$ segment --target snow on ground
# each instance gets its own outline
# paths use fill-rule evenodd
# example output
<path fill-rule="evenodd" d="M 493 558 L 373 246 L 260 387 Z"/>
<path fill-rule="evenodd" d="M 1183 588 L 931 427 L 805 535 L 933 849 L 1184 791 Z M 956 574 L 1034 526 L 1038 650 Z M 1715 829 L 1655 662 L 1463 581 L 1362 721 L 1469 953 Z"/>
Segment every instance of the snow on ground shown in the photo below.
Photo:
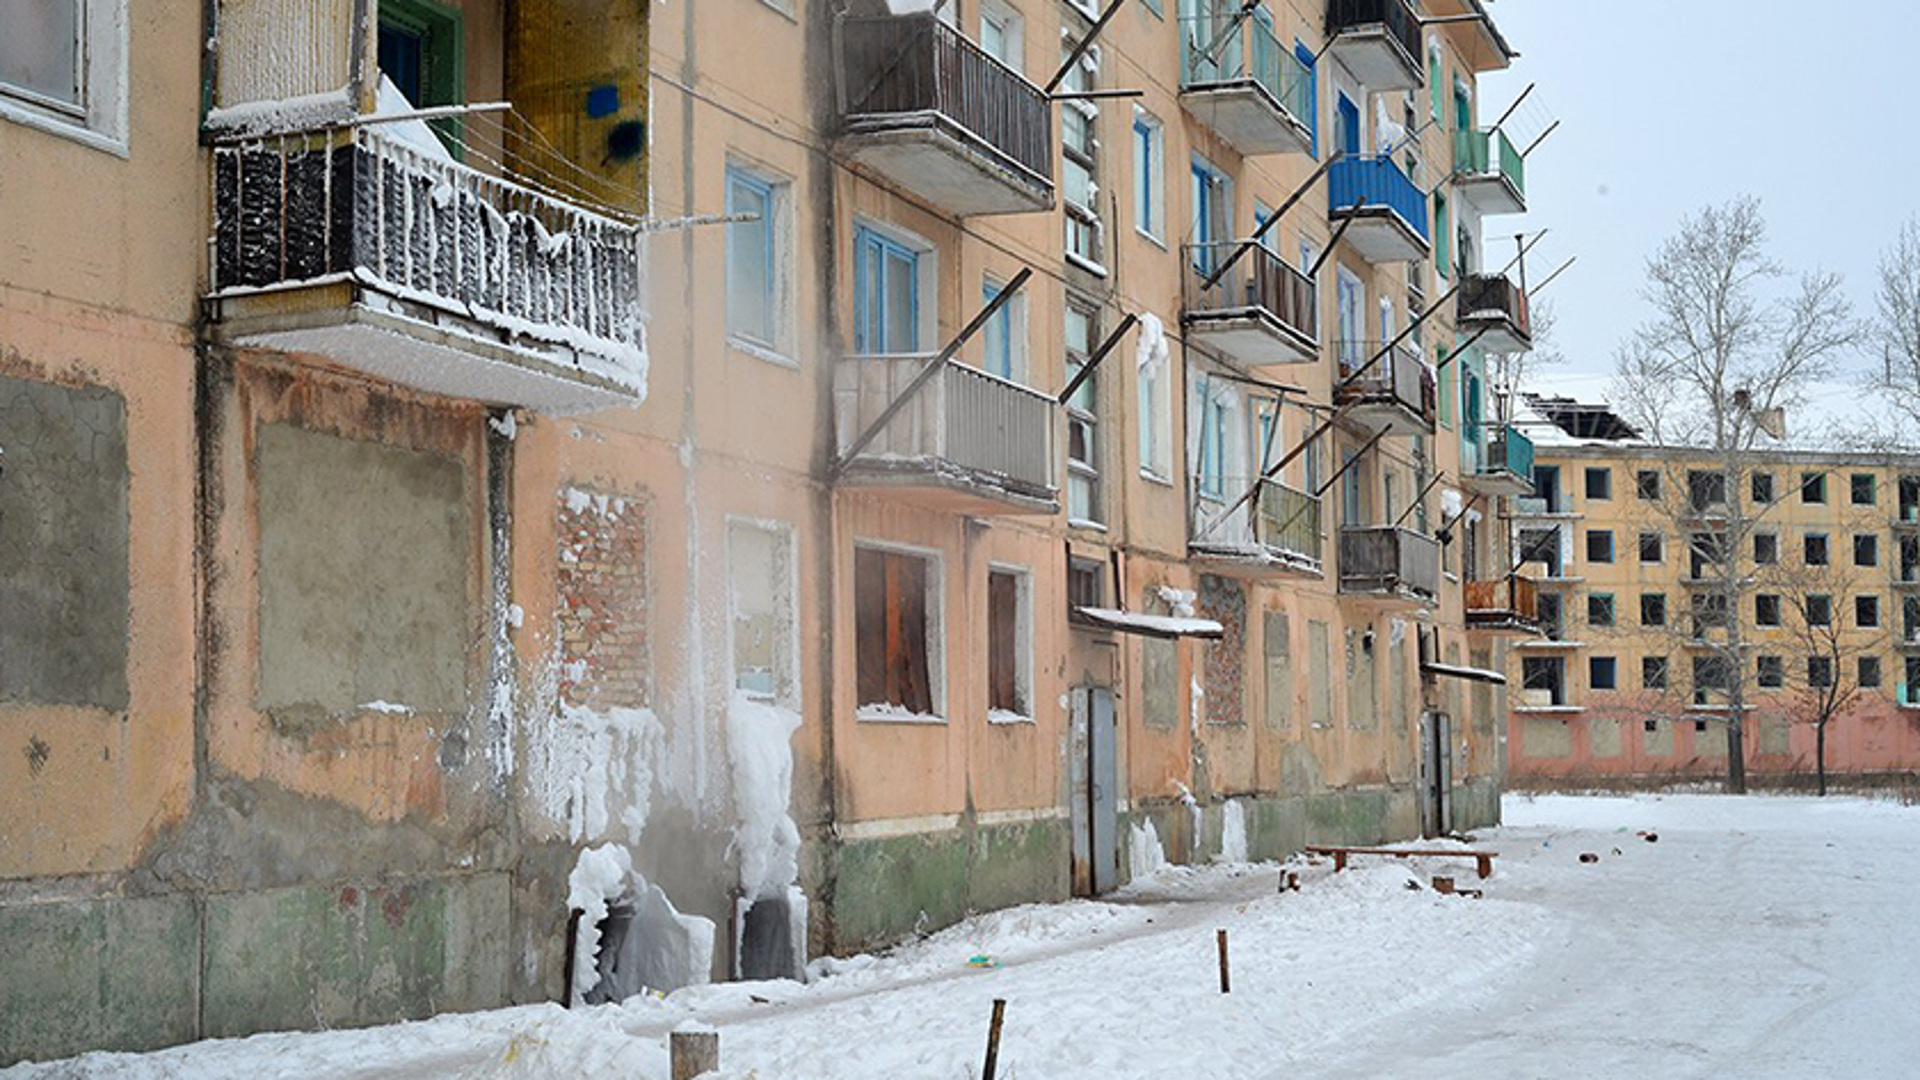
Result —
<path fill-rule="evenodd" d="M 1277 866 L 1167 867 L 1106 900 L 1024 907 L 980 916 L 880 957 L 816 961 L 812 983 L 721 984 L 576 1011 L 538 1005 L 361 1031 L 218 1040 L 148 1055 L 101 1055 L 0 1071 L 5 1080 L 333 1077 L 666 1077 L 666 1033 L 689 1022 L 719 1029 L 726 1077 L 960 1080 L 977 1075 L 993 998 L 1009 1001 L 999 1075 L 1005 1080 L 1141 1077 L 1836 1077 L 1912 1075 L 1920 1044 L 1909 1001 L 1920 982 L 1912 896 L 1920 882 L 1920 810 L 1852 799 L 1681 796 L 1507 798 L 1507 826 L 1473 838 L 1501 854 L 1492 880 L 1478 883 L 1467 860 L 1356 858 L 1344 874 L 1302 863 L 1303 891 L 1276 895 Z M 1443 897 L 1417 885 L 1439 872 L 1486 891 L 1485 900 Z M 1218 993 L 1214 929 L 1231 931 L 1233 993 Z"/>

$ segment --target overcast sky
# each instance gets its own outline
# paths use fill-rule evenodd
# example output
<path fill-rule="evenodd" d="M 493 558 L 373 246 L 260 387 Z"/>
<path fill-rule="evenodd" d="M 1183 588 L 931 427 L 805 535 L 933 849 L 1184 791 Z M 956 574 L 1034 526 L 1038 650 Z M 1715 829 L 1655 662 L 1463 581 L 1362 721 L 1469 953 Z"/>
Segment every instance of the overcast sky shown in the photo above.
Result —
<path fill-rule="evenodd" d="M 1487 262 L 1497 266 L 1512 257 L 1511 233 L 1545 227 L 1552 231 L 1529 257 L 1529 275 L 1536 281 L 1572 255 L 1580 260 L 1542 295 L 1556 307 L 1558 345 L 1569 358 L 1567 374 L 1610 374 L 1615 346 L 1647 313 L 1639 295 L 1645 260 L 1687 212 L 1743 194 L 1759 196 L 1770 227 L 1772 256 L 1790 267 L 1816 267 L 1842 272 L 1857 312 L 1871 312 L 1877 261 L 1891 231 L 1920 209 L 1920 129 L 1913 116 L 1920 93 L 1920 4 L 1910 0 L 1833 0 L 1816 6 L 1798 0 L 1499 0 L 1488 8 L 1520 58 L 1510 71 L 1483 79 L 1481 113 L 1488 123 L 1532 81 L 1540 84 L 1518 116 L 1529 139 L 1553 117 L 1563 123 L 1526 162 L 1530 215 L 1487 220 Z M 1587 394 L 1602 384 L 1582 378 L 1568 382 Z"/>

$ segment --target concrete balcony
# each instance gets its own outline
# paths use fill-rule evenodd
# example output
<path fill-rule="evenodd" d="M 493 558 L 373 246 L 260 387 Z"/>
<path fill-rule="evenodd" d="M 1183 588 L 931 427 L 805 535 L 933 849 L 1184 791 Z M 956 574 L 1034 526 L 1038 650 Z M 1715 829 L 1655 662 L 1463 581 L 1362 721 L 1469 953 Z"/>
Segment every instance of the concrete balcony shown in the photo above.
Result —
<path fill-rule="evenodd" d="M 1393 158 L 1383 155 L 1352 155 L 1335 162 L 1328 172 L 1329 218 L 1333 224 L 1352 218 L 1344 239 L 1367 260 L 1375 264 L 1426 260 L 1431 251 L 1427 195 L 1407 175 Z"/>
<path fill-rule="evenodd" d="M 931 14 L 845 18 L 836 23 L 840 130 L 836 153 L 956 217 L 1042 212 L 1054 203 L 1052 102 L 1036 86 Z"/>
<path fill-rule="evenodd" d="M 1190 341 L 1210 347 L 1248 367 L 1315 362 L 1319 357 L 1318 308 L 1316 282 L 1262 245 L 1249 245 L 1229 267 L 1225 263 L 1242 244 L 1238 241 L 1185 246 L 1185 277 L 1182 320 Z M 1227 268 L 1210 287 L 1207 283 L 1223 265 Z"/>
<path fill-rule="evenodd" d="M 1538 616 L 1538 583 L 1531 578 L 1517 573 L 1496 581 L 1467 581 L 1464 588 L 1465 596 L 1466 626 L 1469 631 L 1530 637 L 1546 635 L 1546 628 Z"/>
<path fill-rule="evenodd" d="M 1525 213 L 1527 209 L 1525 194 L 1525 161 L 1503 131 L 1460 131 L 1455 134 L 1454 190 L 1484 216 Z"/>
<path fill-rule="evenodd" d="M 640 299 L 643 267 L 637 230 L 625 223 L 502 178 L 484 174 L 388 134 L 378 125 L 264 136 L 213 148 L 213 231 L 207 316 L 221 342 L 310 354 L 378 379 L 435 394 L 557 413 L 638 403 L 644 397 L 646 362 Z"/>
<path fill-rule="evenodd" d="M 1184 108 L 1246 156 L 1282 153 L 1312 153 L 1312 73 L 1274 34 L 1269 25 L 1252 18 L 1236 20 L 1229 16 L 1191 16 L 1181 19 L 1182 53 L 1181 102 Z"/>
<path fill-rule="evenodd" d="M 1388 526 L 1371 528 L 1342 528 L 1339 541 L 1339 591 L 1342 598 L 1388 607 L 1426 607 L 1437 603 L 1441 578 L 1439 541 L 1431 536 L 1401 528 Z"/>
<path fill-rule="evenodd" d="M 1199 501 L 1191 517 L 1190 561 L 1210 572 L 1242 578 L 1264 578 L 1291 574 L 1318 577 L 1322 575 L 1322 499 L 1273 480 L 1263 480 L 1257 500 L 1226 515 L 1226 504 L 1237 497 L 1253 479 L 1249 477 L 1224 482 L 1225 502 Z"/>
<path fill-rule="evenodd" d="M 1333 397 L 1341 419 L 1372 434 L 1383 432 L 1389 437 L 1434 434 L 1437 408 L 1437 380 L 1433 369 L 1408 347 L 1395 346 L 1389 354 L 1374 361 L 1382 343 L 1366 342 L 1341 342 L 1338 349 L 1342 379 L 1334 386 Z"/>
<path fill-rule="evenodd" d="M 1328 0 L 1327 13 L 1328 53 L 1373 93 L 1417 89 L 1425 86 L 1424 52 L 1420 20 L 1405 0 Z"/>
<path fill-rule="evenodd" d="M 936 357 L 930 354 L 903 355 L 850 355 L 839 360 L 836 372 L 836 425 L 841 462 L 838 481 L 844 485 L 882 489 L 929 509 L 979 516 L 1053 514 L 1060 508 L 1054 474 L 1053 433 L 1057 408 L 1053 397 L 951 359 L 891 417 L 875 439 L 849 460 L 846 452 Z"/>
<path fill-rule="evenodd" d="M 1469 451 L 1462 463 L 1462 485 L 1472 491 L 1491 497 L 1526 497 L 1533 493 L 1534 445 L 1528 436 L 1513 425 L 1483 426 L 1479 432 L 1469 432 L 1467 445 Z M 1479 443 L 1485 438 L 1484 449 Z"/>
<path fill-rule="evenodd" d="M 1526 294 L 1503 274 L 1473 274 L 1463 278 L 1457 298 L 1456 323 L 1461 334 L 1478 335 L 1478 344 L 1488 352 L 1503 354 L 1526 352 L 1532 348 L 1529 312 Z"/>

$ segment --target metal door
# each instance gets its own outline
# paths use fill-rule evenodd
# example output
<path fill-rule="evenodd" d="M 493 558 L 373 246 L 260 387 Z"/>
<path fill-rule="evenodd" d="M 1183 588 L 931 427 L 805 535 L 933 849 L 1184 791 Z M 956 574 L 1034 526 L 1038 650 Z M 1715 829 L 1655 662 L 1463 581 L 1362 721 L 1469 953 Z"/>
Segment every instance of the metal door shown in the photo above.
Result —
<path fill-rule="evenodd" d="M 1429 835 L 1440 836 L 1450 834 L 1453 830 L 1451 810 L 1452 763 L 1451 716 L 1444 713 L 1432 713 L 1427 726 L 1430 738 L 1427 749 L 1429 793 Z"/>
<path fill-rule="evenodd" d="M 1118 846 L 1116 741 L 1114 697 L 1110 688 L 1090 687 L 1084 691 L 1088 696 L 1088 729 L 1090 858 L 1093 890 L 1097 895 L 1118 887 Z"/>

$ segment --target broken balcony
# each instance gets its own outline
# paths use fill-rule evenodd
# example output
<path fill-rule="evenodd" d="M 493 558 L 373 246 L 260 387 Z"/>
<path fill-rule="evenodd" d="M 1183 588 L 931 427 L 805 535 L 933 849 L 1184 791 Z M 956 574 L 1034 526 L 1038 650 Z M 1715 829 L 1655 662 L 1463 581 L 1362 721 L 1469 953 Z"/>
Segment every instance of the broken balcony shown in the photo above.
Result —
<path fill-rule="evenodd" d="M 1343 527 L 1339 540 L 1339 592 L 1343 598 L 1375 602 L 1390 606 L 1427 606 L 1437 602 L 1441 576 L 1440 544 L 1436 538 L 1401 527 Z"/>
<path fill-rule="evenodd" d="M 1417 89 L 1425 85 L 1421 21 L 1406 0 L 1328 0 L 1327 13 L 1328 53 L 1373 93 Z"/>
<path fill-rule="evenodd" d="M 1456 132 L 1454 189 L 1484 216 L 1525 213 L 1527 208 L 1525 196 L 1525 161 L 1504 132 L 1495 130 L 1473 131 Z"/>
<path fill-rule="evenodd" d="M 645 342 L 640 300 L 642 262 L 636 226 L 452 161 L 373 122 L 217 145 L 212 152 L 214 216 L 208 314 L 221 341 L 316 355 L 369 376 L 432 393 L 554 413 L 636 403 L 645 395 Z"/>
<path fill-rule="evenodd" d="M 1246 156 L 1312 152 L 1313 76 L 1304 63 L 1279 41 L 1268 21 L 1229 12 L 1181 18 L 1182 48 L 1181 99 L 1183 107 Z"/>
<path fill-rule="evenodd" d="M 1227 504 L 1200 500 L 1193 514 L 1189 553 L 1191 560 L 1208 571 L 1236 577 L 1259 577 L 1290 573 L 1318 576 L 1322 573 L 1322 499 L 1274 480 L 1260 480 L 1258 497 L 1227 514 Z M 1237 500 L 1250 478 L 1226 482 L 1224 495 Z"/>
<path fill-rule="evenodd" d="M 1319 358 L 1318 310 L 1315 280 L 1293 267 L 1264 245 L 1242 241 L 1189 245 L 1185 249 L 1185 283 L 1182 320 L 1190 340 L 1203 344 L 1249 367 L 1312 362 Z"/>
<path fill-rule="evenodd" d="M 1052 104 L 1042 90 L 931 13 L 909 15 L 843 18 L 837 23 L 841 133 L 836 147 L 840 155 L 956 217 L 1047 211 L 1054 204 Z"/>
<path fill-rule="evenodd" d="M 1546 628 L 1539 616 L 1538 582 L 1529 577 L 1514 572 L 1503 579 L 1488 581 L 1469 581 L 1465 583 L 1465 608 L 1467 630 L 1472 631 L 1530 636 L 1544 635 Z"/>
<path fill-rule="evenodd" d="M 1463 462 L 1462 485 L 1473 491 L 1491 497 L 1524 497 L 1533 493 L 1534 446 L 1530 438 L 1515 425 L 1483 425 L 1478 436 L 1486 439 L 1483 451 L 1474 443 L 1468 444 L 1478 452 L 1470 456 L 1471 460 Z"/>
<path fill-rule="evenodd" d="M 1428 198 L 1390 155 L 1348 155 L 1335 162 L 1328 171 L 1329 219 L 1334 225 L 1351 218 L 1344 237 L 1369 262 L 1377 263 L 1422 261 L 1430 254 Z"/>
<path fill-rule="evenodd" d="M 1053 397 L 952 359 L 941 361 L 933 354 L 846 355 L 837 363 L 836 412 L 841 484 L 885 489 L 931 509 L 981 516 L 1055 513 L 1060 508 L 1053 468 L 1053 435 L 1056 407 Z M 915 380 L 933 362 L 939 367 L 914 390 Z M 873 437 L 862 447 L 854 443 L 871 431 Z"/>
<path fill-rule="evenodd" d="M 1387 436 L 1430 436 L 1434 433 L 1437 405 L 1437 380 L 1434 370 L 1410 348 L 1397 345 L 1380 357 L 1380 342 L 1342 342 L 1339 349 L 1342 379 L 1334 388 L 1333 398 L 1340 417 L 1372 434 L 1383 433 Z"/>
<path fill-rule="evenodd" d="M 1457 299 L 1456 322 L 1460 332 L 1477 338 L 1479 345 L 1488 352 L 1502 354 L 1525 352 L 1532 348 L 1529 314 L 1526 294 L 1504 274 L 1470 274 L 1462 278 Z"/>

